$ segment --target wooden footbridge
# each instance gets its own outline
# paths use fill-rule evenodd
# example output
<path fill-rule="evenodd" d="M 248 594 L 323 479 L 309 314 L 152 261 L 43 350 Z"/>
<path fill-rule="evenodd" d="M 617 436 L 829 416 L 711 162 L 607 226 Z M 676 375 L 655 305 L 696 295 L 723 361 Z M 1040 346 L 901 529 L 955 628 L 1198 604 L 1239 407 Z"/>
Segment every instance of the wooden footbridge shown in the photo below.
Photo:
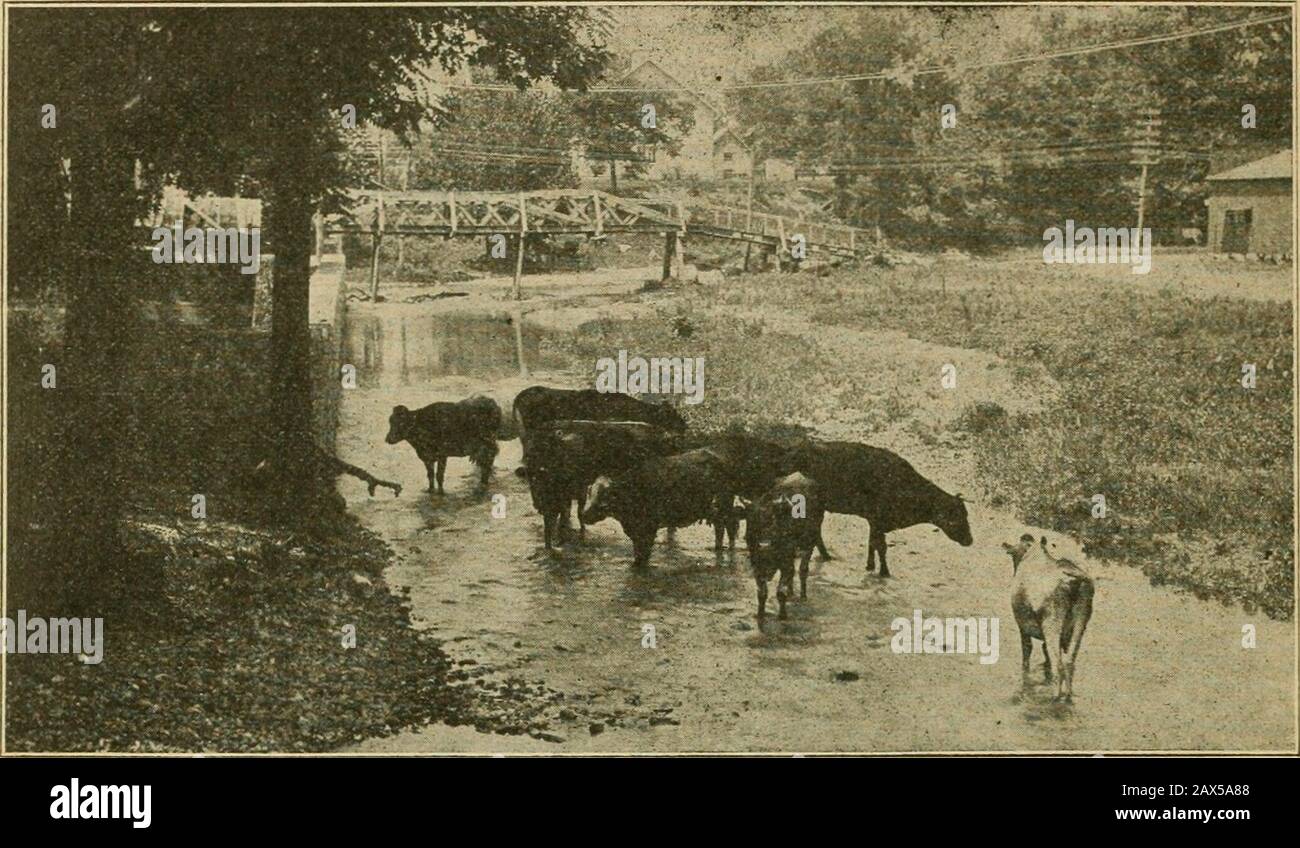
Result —
<path fill-rule="evenodd" d="M 369 233 L 377 249 L 384 237 L 440 236 L 444 237 L 504 235 L 526 245 L 528 234 L 582 234 L 594 237 L 620 233 L 661 233 L 665 234 L 664 278 L 680 273 L 684 261 L 682 237 L 695 236 L 732 240 L 757 245 L 771 254 L 788 256 L 801 238 L 809 256 L 820 254 L 854 258 L 869 242 L 854 228 L 732 208 L 690 204 L 661 199 L 631 199 L 596 190 L 571 189 L 519 192 L 391 191 L 374 189 L 351 191 L 344 211 L 318 218 L 318 238 L 341 233 Z M 516 250 L 515 292 L 518 297 L 524 250 Z M 373 295 L 377 286 L 378 249 L 373 252 L 371 286 Z"/>

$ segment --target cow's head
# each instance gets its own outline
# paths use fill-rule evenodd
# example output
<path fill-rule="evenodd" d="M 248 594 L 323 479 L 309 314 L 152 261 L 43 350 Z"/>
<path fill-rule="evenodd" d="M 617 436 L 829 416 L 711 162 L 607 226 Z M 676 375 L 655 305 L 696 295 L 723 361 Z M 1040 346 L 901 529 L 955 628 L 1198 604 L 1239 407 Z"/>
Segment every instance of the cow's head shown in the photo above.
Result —
<path fill-rule="evenodd" d="M 651 423 L 660 428 L 670 432 L 681 433 L 685 432 L 687 428 L 686 422 L 673 406 L 665 403 L 656 404 L 647 417 L 651 418 Z"/>
<path fill-rule="evenodd" d="M 585 506 L 581 514 L 582 519 L 585 524 L 593 524 L 603 520 L 611 515 L 618 492 L 614 481 L 608 476 L 602 475 L 593 482 L 587 492 Z"/>
<path fill-rule="evenodd" d="M 963 546 L 969 546 L 974 543 L 969 524 L 966 506 L 961 494 L 942 497 L 939 514 L 933 523 L 937 526 L 952 540 Z"/>
<path fill-rule="evenodd" d="M 1020 538 L 1018 544 L 1014 545 L 1004 542 L 1002 543 L 1002 547 L 1010 556 L 1013 562 L 1013 574 L 1017 570 L 1025 555 L 1033 545 L 1034 541 L 1032 535 L 1025 533 Z"/>
<path fill-rule="evenodd" d="M 407 407 L 399 405 L 394 407 L 389 419 L 389 431 L 385 440 L 387 444 L 396 444 L 404 440 L 408 439 L 410 427 L 414 416 Z"/>
<path fill-rule="evenodd" d="M 774 519 L 771 502 L 766 498 L 759 498 L 749 502 L 745 510 L 745 539 L 747 546 L 752 553 L 770 545 L 773 539 Z"/>

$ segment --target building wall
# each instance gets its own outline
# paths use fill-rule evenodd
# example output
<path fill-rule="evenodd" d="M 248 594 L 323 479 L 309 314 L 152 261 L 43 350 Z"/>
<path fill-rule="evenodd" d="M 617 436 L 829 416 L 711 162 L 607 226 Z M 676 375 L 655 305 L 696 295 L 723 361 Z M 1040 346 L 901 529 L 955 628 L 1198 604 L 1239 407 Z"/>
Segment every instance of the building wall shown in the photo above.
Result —
<path fill-rule="evenodd" d="M 796 170 L 793 164 L 785 160 L 770 158 L 763 162 L 760 168 L 764 179 L 773 182 L 793 182 L 796 178 Z"/>
<path fill-rule="evenodd" d="M 714 132 L 713 113 L 705 106 L 697 102 L 695 106 L 694 124 L 690 132 L 683 138 L 680 150 L 676 156 L 669 156 L 662 149 L 657 152 L 656 161 L 647 171 L 652 178 L 669 178 L 678 179 L 690 177 L 708 179 L 714 177 L 714 170 L 712 136 Z"/>
<path fill-rule="evenodd" d="M 743 146 L 728 135 L 716 144 L 714 150 L 714 166 L 715 176 L 719 178 L 734 177 L 748 177 L 752 168 L 752 160 L 750 154 Z"/>
<path fill-rule="evenodd" d="M 676 156 L 669 156 L 663 149 L 657 150 L 655 163 L 647 168 L 647 175 L 652 178 L 669 178 L 678 179 L 686 177 L 712 178 L 713 174 L 712 147 L 711 139 L 714 131 L 714 125 L 711 111 L 697 102 L 695 109 L 694 124 L 690 132 L 684 137 L 680 150 Z"/>
<path fill-rule="evenodd" d="M 1225 213 L 1230 210 L 1248 209 L 1252 211 L 1249 253 L 1270 255 L 1274 254 L 1293 253 L 1293 226 L 1292 181 L 1284 179 L 1270 180 L 1218 181 L 1211 183 L 1211 195 L 1206 202 L 1208 210 L 1208 231 L 1207 243 L 1212 251 L 1221 253 Z"/>

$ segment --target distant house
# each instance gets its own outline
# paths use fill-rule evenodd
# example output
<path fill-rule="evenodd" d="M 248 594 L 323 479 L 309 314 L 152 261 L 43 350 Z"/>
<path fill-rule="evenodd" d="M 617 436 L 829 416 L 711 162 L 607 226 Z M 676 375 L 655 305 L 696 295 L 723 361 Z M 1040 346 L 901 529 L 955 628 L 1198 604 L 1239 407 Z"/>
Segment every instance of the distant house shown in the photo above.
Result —
<path fill-rule="evenodd" d="M 1208 209 L 1208 244 L 1211 251 L 1218 253 L 1275 256 L 1293 254 L 1293 176 L 1292 151 L 1286 150 L 1208 176 L 1209 196 L 1205 202 Z"/>
<path fill-rule="evenodd" d="M 712 148 L 712 160 L 714 167 L 713 177 L 727 179 L 740 177 L 749 178 L 753 166 L 752 154 L 734 129 L 724 126 L 714 133 Z"/>
<path fill-rule="evenodd" d="M 681 148 L 675 156 L 668 156 L 663 150 L 657 153 L 654 163 L 647 168 L 647 175 L 652 178 L 680 178 L 693 177 L 711 179 L 723 176 L 725 170 L 739 171 L 738 151 L 729 146 L 725 137 L 730 125 L 722 107 L 703 92 L 689 91 L 675 91 L 672 96 L 686 99 L 693 107 L 694 122 L 691 130 L 681 140 Z M 620 85 L 647 88 L 647 96 L 653 96 L 655 89 L 687 89 L 687 86 L 652 60 L 644 60 L 635 63 L 630 71 L 620 80 Z M 750 166 L 747 162 L 744 166 L 744 175 L 748 175 Z M 730 154 L 731 158 L 724 160 L 724 154 Z"/>

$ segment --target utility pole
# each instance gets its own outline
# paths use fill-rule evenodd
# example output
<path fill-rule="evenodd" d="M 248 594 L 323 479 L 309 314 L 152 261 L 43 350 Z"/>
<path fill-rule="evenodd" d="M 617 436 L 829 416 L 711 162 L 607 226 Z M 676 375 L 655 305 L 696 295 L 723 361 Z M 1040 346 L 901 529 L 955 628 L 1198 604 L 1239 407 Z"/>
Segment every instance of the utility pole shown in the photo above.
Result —
<path fill-rule="evenodd" d="M 746 231 L 752 231 L 752 224 L 753 202 L 755 190 L 755 173 L 759 163 L 758 145 L 756 144 L 748 151 L 750 154 L 750 167 L 748 185 L 748 191 L 746 213 Z"/>
<path fill-rule="evenodd" d="M 403 164 L 401 188 L 403 192 L 409 190 L 409 182 L 411 167 L 411 150 L 408 148 Z M 404 236 L 398 235 L 398 256 L 397 263 L 399 270 L 405 265 L 404 247 Z"/>
<path fill-rule="evenodd" d="M 1132 151 L 1134 165 L 1140 165 L 1141 169 L 1138 191 L 1137 210 L 1137 228 L 1140 234 L 1144 226 L 1145 214 L 1146 186 L 1149 166 L 1157 164 L 1156 159 L 1159 127 L 1164 123 L 1159 117 L 1161 113 L 1159 109 L 1147 109 L 1144 121 L 1139 127 L 1136 141 Z"/>

